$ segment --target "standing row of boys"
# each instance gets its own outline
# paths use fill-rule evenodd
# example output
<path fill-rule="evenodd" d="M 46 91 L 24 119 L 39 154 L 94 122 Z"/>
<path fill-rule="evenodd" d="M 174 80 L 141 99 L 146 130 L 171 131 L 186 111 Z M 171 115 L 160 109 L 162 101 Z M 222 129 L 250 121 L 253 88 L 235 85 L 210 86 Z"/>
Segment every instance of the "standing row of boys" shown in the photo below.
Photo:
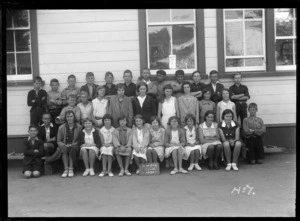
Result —
<path fill-rule="evenodd" d="M 219 169 L 219 162 L 224 156 L 227 164 L 225 170 L 238 170 L 237 163 L 241 147 L 240 131 L 242 131 L 248 151 L 247 158 L 251 164 L 261 163 L 264 156 L 261 136 L 265 131 L 265 127 L 261 118 L 256 117 L 257 107 L 256 103 L 251 103 L 248 109 L 251 117 L 247 117 L 247 101 L 250 97 L 247 86 L 241 84 L 241 74 L 237 73 L 234 77 L 235 84 L 228 90 L 218 81 L 218 71 L 211 71 L 210 76 L 211 83 L 205 86 L 201 81 L 200 71 L 196 71 L 192 74 L 193 82 L 183 81 L 184 73 L 181 69 L 175 72 L 176 82 L 165 82 L 166 72 L 162 70 L 157 71 L 157 82 L 150 82 L 150 69 L 143 69 L 142 77 L 135 85 L 132 81 L 132 74 L 130 70 L 126 70 L 123 75 L 125 82 L 113 85 L 113 75 L 110 71 L 105 74 L 106 85 L 101 86 L 94 84 L 95 77 L 91 71 L 86 74 L 87 83 L 79 89 L 76 85 L 76 78 L 73 74 L 68 77 L 68 86 L 60 94 L 58 79 L 52 79 L 50 83 L 51 89 L 48 93 L 42 89 L 42 80 L 39 76 L 34 79 L 34 89 L 29 91 L 27 102 L 31 106 L 30 117 L 29 138 L 25 141 L 24 160 L 24 166 L 23 170 L 25 177 L 39 176 L 43 165 L 42 156 L 49 162 L 62 156 L 64 167 L 63 177 L 74 177 L 74 169 L 79 153 L 83 160 L 86 168 L 82 176 L 95 175 L 94 164 L 97 157 L 102 161 L 102 172 L 98 175 L 102 177 L 106 175 L 113 176 L 111 169 L 112 160 L 116 157 L 120 168 L 119 176 L 132 175 L 128 170 L 129 164 L 134 157 L 137 167 L 141 163 L 162 161 L 166 158 L 166 167 L 174 167 L 170 174 L 187 173 L 182 167 L 182 159 L 190 161 L 189 171 L 196 169 L 201 170 L 197 160 L 208 158 L 208 169 Z M 241 121 L 241 128 L 237 122 L 239 116 Z M 123 166 L 122 157 L 125 157 L 125 166 Z M 138 168 L 135 174 L 139 174 Z"/>

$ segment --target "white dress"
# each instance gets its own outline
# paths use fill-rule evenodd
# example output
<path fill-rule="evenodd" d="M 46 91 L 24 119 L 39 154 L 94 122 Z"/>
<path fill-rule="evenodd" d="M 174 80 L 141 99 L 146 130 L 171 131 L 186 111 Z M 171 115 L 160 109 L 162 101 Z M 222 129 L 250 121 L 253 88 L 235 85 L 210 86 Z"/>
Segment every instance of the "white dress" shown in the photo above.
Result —
<path fill-rule="evenodd" d="M 167 124 L 170 117 L 175 116 L 176 116 L 176 111 L 175 104 L 176 98 L 172 96 L 167 101 L 166 98 L 162 104 L 162 114 L 161 123 L 164 128 L 167 129 Z"/>
<path fill-rule="evenodd" d="M 95 130 L 93 127 L 91 131 L 89 135 L 85 130 L 84 128 L 83 132 L 85 133 L 85 144 L 91 144 L 95 146 L 84 147 L 86 146 L 80 148 L 82 149 L 93 150 L 95 153 L 97 157 L 99 154 L 99 148 L 97 148 L 94 142 L 93 135 L 93 133 Z"/>
<path fill-rule="evenodd" d="M 137 135 L 138 147 L 140 148 L 143 141 L 143 133 L 142 129 L 135 128 L 137 129 Z M 134 158 L 134 156 L 140 157 L 146 160 L 147 162 L 147 158 L 146 154 L 147 148 L 145 148 L 145 152 L 144 153 L 138 152 L 137 153 L 133 147 L 132 158 Z"/>
<path fill-rule="evenodd" d="M 215 137 L 216 135 L 216 130 L 218 130 L 217 125 L 219 125 L 215 122 L 212 123 L 211 127 L 207 127 L 206 122 L 203 122 L 203 123 L 199 125 L 199 130 L 202 130 L 203 132 L 204 138 L 207 137 Z M 201 145 L 202 153 L 203 158 L 206 159 L 208 158 L 207 151 L 208 146 L 211 145 L 220 145 L 222 144 L 221 141 L 213 141 L 209 143 L 205 143 Z"/>
<path fill-rule="evenodd" d="M 112 135 L 115 128 L 113 127 L 112 126 L 109 130 L 104 127 L 106 126 L 104 126 L 100 129 L 100 133 L 103 135 L 104 139 L 104 143 L 112 143 L 112 136 L 114 135 Z M 114 149 L 113 145 L 112 145 L 108 147 L 102 146 L 100 149 L 100 154 L 101 152 L 99 159 L 101 159 L 102 154 L 107 155 L 113 156 L 113 149 Z"/>
<path fill-rule="evenodd" d="M 180 145 L 176 146 L 173 146 L 165 148 L 165 158 L 168 158 L 171 154 L 173 151 L 174 150 L 181 148 L 183 147 Z M 171 143 L 180 143 L 179 138 L 179 130 L 173 131 L 172 129 L 171 134 L 172 132 L 172 138 L 170 142 Z"/>
<path fill-rule="evenodd" d="M 189 157 L 191 152 L 194 150 L 199 150 L 200 152 L 199 159 L 201 159 L 201 145 L 189 146 L 189 144 L 194 144 L 196 141 L 196 130 L 194 125 L 192 131 L 189 130 L 187 125 L 183 128 L 186 129 L 186 140 L 188 144 L 184 147 L 185 151 L 184 150 L 183 158 L 184 160 L 188 160 Z M 198 160 L 197 158 L 196 160 Z"/>
<path fill-rule="evenodd" d="M 220 113 L 219 118 L 221 122 L 222 120 L 222 115 L 224 111 L 224 110 L 229 109 L 233 111 L 233 107 L 236 105 L 231 101 L 229 100 L 227 103 L 222 100 L 222 101 L 219 102 L 218 105 L 220 109 Z"/>

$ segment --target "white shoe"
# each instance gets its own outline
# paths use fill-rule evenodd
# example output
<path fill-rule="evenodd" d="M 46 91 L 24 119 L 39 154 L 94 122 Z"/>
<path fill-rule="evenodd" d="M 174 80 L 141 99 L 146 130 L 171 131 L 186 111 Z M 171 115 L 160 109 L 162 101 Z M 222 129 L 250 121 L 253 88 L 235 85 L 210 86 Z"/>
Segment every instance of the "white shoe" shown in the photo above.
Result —
<path fill-rule="evenodd" d="M 191 163 L 189 167 L 188 166 L 188 171 L 192 171 L 195 165 L 194 163 Z"/>
<path fill-rule="evenodd" d="M 83 172 L 83 176 L 85 176 L 89 175 L 90 171 L 89 169 L 85 169 L 84 174 Z"/>
<path fill-rule="evenodd" d="M 225 169 L 226 171 L 230 171 L 231 169 L 232 164 L 230 163 L 228 163 L 226 168 Z"/>
<path fill-rule="evenodd" d="M 90 176 L 94 176 L 95 174 L 94 169 L 92 168 L 90 168 L 90 174 L 89 172 Z"/>
<path fill-rule="evenodd" d="M 64 178 L 68 176 L 68 169 L 65 169 L 62 175 L 60 176 Z"/>
<path fill-rule="evenodd" d="M 203 169 L 199 166 L 200 165 L 196 163 L 195 165 L 194 163 L 194 165 L 197 171 L 198 170 L 199 171 Z"/>
<path fill-rule="evenodd" d="M 239 170 L 236 164 L 237 163 L 232 163 L 232 168 L 234 171 L 238 171 Z"/>
<path fill-rule="evenodd" d="M 108 173 L 109 177 L 113 177 L 114 175 L 110 170 Z"/>

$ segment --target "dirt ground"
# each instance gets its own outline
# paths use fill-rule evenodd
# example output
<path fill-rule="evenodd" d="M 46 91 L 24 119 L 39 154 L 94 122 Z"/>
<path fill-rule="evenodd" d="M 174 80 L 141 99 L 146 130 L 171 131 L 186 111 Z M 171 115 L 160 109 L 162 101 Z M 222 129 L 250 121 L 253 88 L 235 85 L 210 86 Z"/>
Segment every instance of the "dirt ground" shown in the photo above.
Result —
<path fill-rule="evenodd" d="M 225 172 L 223 167 L 219 170 L 209 171 L 205 165 L 202 171 L 193 171 L 188 174 L 169 175 L 170 169 L 163 168 L 160 175 L 154 176 L 139 176 L 134 174 L 130 177 L 117 177 L 119 171 L 116 166 L 113 171 L 116 176 L 99 178 L 97 173 L 95 177 L 82 177 L 83 165 L 76 171 L 74 178 L 60 178 L 62 168 L 54 174 L 35 179 L 24 179 L 21 173 L 21 162 L 9 162 L 8 171 L 8 217 L 94 217 L 105 216 L 114 217 L 118 216 L 125 217 L 146 216 L 155 217 L 164 216 L 189 217 L 193 216 L 202 217 L 238 216 L 247 217 L 295 217 L 296 181 L 296 153 L 286 153 L 266 154 L 265 164 L 259 165 L 248 165 L 241 159 L 239 167 L 240 171 Z"/>

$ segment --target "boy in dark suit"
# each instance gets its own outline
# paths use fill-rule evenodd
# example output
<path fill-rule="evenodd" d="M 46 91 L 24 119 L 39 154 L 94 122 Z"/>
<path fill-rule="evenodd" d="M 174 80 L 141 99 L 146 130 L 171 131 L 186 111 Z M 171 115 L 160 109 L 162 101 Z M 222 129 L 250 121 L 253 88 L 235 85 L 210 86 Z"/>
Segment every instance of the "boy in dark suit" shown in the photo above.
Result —
<path fill-rule="evenodd" d="M 27 105 L 31 107 L 30 112 L 30 124 L 33 125 L 39 126 L 42 116 L 42 114 L 46 111 L 47 97 L 47 92 L 41 88 L 42 86 L 42 78 L 38 76 L 37 75 L 34 79 L 33 84 L 34 82 L 34 89 L 29 91 L 28 93 L 27 100 Z"/>
<path fill-rule="evenodd" d="M 211 83 L 205 86 L 205 89 L 209 90 L 211 93 L 211 100 L 216 103 L 216 104 L 222 100 L 222 91 L 224 87 L 224 85 L 218 82 L 218 72 L 216 70 L 212 70 L 210 73 L 210 79 Z"/>
<path fill-rule="evenodd" d="M 39 177 L 41 173 L 43 166 L 43 162 L 41 158 L 44 154 L 43 144 L 42 141 L 37 138 L 38 130 L 38 129 L 36 125 L 31 125 L 30 124 L 28 134 L 29 132 L 29 136 L 24 142 L 24 148 L 23 169 L 23 173 L 25 178 L 31 178 L 31 176 L 35 177 Z"/>
<path fill-rule="evenodd" d="M 83 85 L 80 89 L 80 93 L 82 91 L 84 91 L 88 93 L 88 100 L 91 101 L 95 98 L 96 98 L 97 88 L 100 85 L 94 84 L 95 79 L 94 74 L 93 72 L 87 72 L 86 75 L 86 80 L 87 84 Z"/>

